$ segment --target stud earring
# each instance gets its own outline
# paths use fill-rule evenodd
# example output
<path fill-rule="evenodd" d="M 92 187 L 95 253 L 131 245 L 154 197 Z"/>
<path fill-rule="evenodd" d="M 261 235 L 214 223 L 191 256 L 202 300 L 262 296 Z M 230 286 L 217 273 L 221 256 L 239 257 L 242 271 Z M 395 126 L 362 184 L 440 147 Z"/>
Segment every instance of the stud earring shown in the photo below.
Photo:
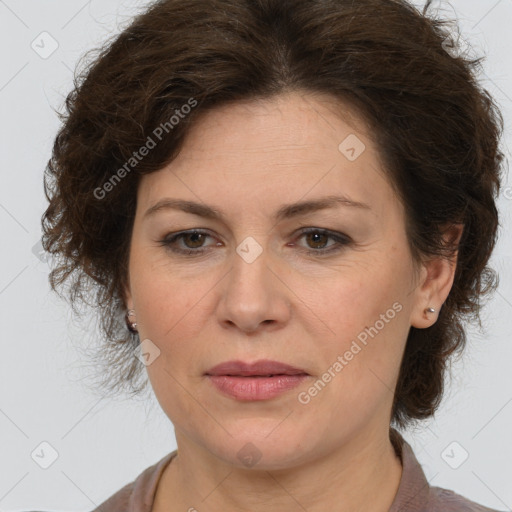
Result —
<path fill-rule="evenodd" d="M 435 308 L 429 307 L 424 310 L 426 314 L 427 313 L 433 313 L 437 310 L 433 309 Z"/>
<path fill-rule="evenodd" d="M 127 327 L 129 331 L 133 333 L 137 333 L 138 332 L 136 328 L 137 326 L 137 322 L 134 322 L 130 321 L 129 317 L 134 316 L 135 316 L 135 312 L 132 308 L 126 312 L 125 318 Z"/>

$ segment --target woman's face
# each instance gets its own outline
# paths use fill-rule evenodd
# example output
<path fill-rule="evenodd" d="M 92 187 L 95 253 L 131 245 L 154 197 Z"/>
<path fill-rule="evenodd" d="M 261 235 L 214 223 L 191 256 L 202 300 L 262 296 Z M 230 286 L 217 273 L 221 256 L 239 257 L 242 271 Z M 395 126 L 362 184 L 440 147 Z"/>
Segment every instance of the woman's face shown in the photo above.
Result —
<path fill-rule="evenodd" d="M 147 369 L 156 397 L 175 427 L 177 439 L 239 466 L 257 458 L 261 468 L 285 468 L 326 455 L 356 437 L 374 436 L 376 429 L 388 430 L 393 394 L 410 325 L 422 326 L 426 292 L 420 285 L 424 269 L 416 273 L 406 239 L 404 211 L 381 170 L 376 149 L 355 117 L 348 118 L 333 98 L 295 93 L 265 101 L 238 103 L 209 112 L 191 131 L 179 156 L 166 168 L 141 178 L 129 262 L 128 306 L 136 311 L 137 329 L 147 355 Z M 301 377 L 209 376 L 207 372 L 220 363 L 236 360 L 250 363 L 264 359 L 292 365 L 307 375 Z M 170 200 L 198 204 L 195 213 L 163 203 Z M 328 208 L 291 207 L 305 203 L 312 205 L 338 196 L 348 201 L 333 200 Z M 184 235 L 171 242 L 173 235 L 194 229 L 202 233 Z M 204 216 L 200 209 L 218 211 L 218 217 Z"/>

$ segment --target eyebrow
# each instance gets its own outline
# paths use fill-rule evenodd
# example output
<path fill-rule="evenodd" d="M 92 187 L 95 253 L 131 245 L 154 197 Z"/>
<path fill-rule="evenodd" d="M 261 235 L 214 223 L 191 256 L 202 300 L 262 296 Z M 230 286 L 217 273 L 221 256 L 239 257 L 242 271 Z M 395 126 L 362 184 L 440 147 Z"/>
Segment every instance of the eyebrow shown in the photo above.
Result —
<path fill-rule="evenodd" d="M 352 200 L 345 196 L 329 196 L 319 199 L 299 202 L 282 205 L 274 216 L 277 221 L 288 219 L 326 209 L 333 208 L 340 206 L 354 207 L 362 210 L 371 211 L 370 206 L 364 203 Z M 224 215 L 220 210 L 208 205 L 191 201 L 174 199 L 168 198 L 164 198 L 148 209 L 144 214 L 144 218 L 148 218 L 160 211 L 171 209 L 179 210 L 188 213 L 209 219 L 220 220 L 224 220 Z"/>

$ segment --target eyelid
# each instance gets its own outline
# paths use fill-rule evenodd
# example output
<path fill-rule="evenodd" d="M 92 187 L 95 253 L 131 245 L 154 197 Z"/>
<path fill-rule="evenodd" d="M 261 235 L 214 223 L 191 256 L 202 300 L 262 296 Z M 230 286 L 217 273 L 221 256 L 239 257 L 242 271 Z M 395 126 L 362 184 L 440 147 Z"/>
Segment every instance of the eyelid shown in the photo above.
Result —
<path fill-rule="evenodd" d="M 353 241 L 349 236 L 342 232 L 335 231 L 325 228 L 320 228 L 311 226 L 309 227 L 302 227 L 299 231 L 299 235 L 302 235 L 312 233 L 316 233 L 325 234 L 335 239 L 337 238 L 341 239 L 347 243 Z"/>
<path fill-rule="evenodd" d="M 311 226 L 307 227 L 302 226 L 299 230 L 298 234 L 294 236 L 294 241 L 301 238 L 306 235 L 311 233 L 315 233 L 327 236 L 336 242 L 327 248 L 313 249 L 305 248 L 301 246 L 301 252 L 311 255 L 320 257 L 339 252 L 345 248 L 345 246 L 353 244 L 353 240 L 346 234 L 328 229 Z M 212 238 L 216 238 L 207 230 L 200 228 L 195 228 L 188 230 L 180 231 L 167 234 L 163 239 L 159 240 L 159 244 L 175 254 L 188 255 L 201 255 L 207 252 L 211 246 L 200 247 L 195 249 L 179 249 L 171 247 L 179 240 L 182 240 L 184 236 L 196 234 Z M 220 244 L 212 244 L 214 246 Z M 293 246 L 297 244 L 292 243 Z"/>
<path fill-rule="evenodd" d="M 185 236 L 195 234 L 204 235 L 205 237 L 216 238 L 207 230 L 200 228 L 192 228 L 194 229 L 173 232 L 166 235 L 158 241 L 158 244 L 167 250 L 178 255 L 199 255 L 205 253 L 208 249 L 202 247 L 195 249 L 181 249 L 173 248 L 172 245 L 175 244 Z M 213 244 L 214 246 L 219 244 Z"/>
<path fill-rule="evenodd" d="M 345 246 L 352 245 L 353 241 L 349 236 L 343 233 L 324 228 L 319 228 L 311 226 L 312 227 L 304 227 L 300 229 L 297 239 L 301 238 L 305 235 L 312 233 L 316 233 L 328 236 L 330 238 L 336 242 L 324 249 L 312 249 L 302 248 L 303 252 L 320 257 L 338 253 L 344 250 Z"/>

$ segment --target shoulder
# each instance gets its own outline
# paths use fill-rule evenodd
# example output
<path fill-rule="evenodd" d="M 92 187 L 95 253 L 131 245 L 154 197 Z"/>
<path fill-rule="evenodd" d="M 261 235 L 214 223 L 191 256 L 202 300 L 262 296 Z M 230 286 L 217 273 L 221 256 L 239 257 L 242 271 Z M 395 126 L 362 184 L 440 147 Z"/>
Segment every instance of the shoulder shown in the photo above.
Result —
<path fill-rule="evenodd" d="M 501 512 L 497 510 L 488 508 L 458 494 L 451 490 L 437 487 L 431 487 L 430 490 L 429 511 L 436 512 Z"/>
<path fill-rule="evenodd" d="M 93 512 L 125 512 L 129 510 L 128 506 L 130 498 L 132 495 L 135 484 L 135 480 L 122 488 L 116 492 L 106 500 L 93 510 Z"/>
<path fill-rule="evenodd" d="M 425 474 L 412 449 L 398 431 L 392 429 L 389 434 L 397 455 L 401 458 L 403 470 L 397 494 L 389 512 L 496 512 L 500 511 L 488 508 L 450 490 L 438 487 L 430 486 Z"/>
<path fill-rule="evenodd" d="M 147 468 L 133 481 L 127 484 L 94 509 L 92 512 L 149 512 L 151 511 L 157 486 L 160 479 L 165 468 L 176 454 L 176 450 L 167 455 L 151 466 Z"/>

